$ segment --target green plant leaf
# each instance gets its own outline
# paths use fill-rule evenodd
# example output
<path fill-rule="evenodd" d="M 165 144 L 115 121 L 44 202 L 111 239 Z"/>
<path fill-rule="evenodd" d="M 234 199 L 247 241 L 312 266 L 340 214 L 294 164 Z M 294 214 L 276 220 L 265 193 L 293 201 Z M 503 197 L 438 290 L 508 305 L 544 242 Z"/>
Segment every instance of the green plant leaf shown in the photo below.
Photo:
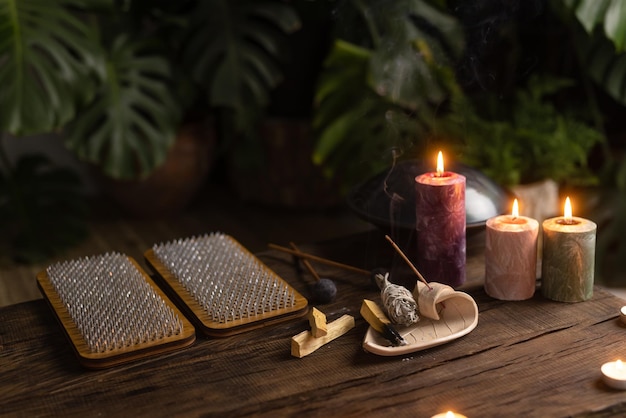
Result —
<path fill-rule="evenodd" d="M 392 42 L 383 43 L 382 47 L 373 52 L 370 66 L 373 88 L 379 95 L 386 97 L 393 102 L 413 111 L 420 110 L 431 103 L 440 103 L 447 97 L 445 89 L 436 82 L 436 78 L 433 74 L 430 67 L 410 45 Z"/>
<path fill-rule="evenodd" d="M 588 63 L 587 72 L 590 78 L 611 96 L 622 104 L 626 104 L 626 79 L 624 76 L 626 69 L 626 53 L 616 53 L 614 48 L 611 42 L 603 36 L 596 34 L 592 37 L 580 36 L 578 39 L 584 62 Z"/>
<path fill-rule="evenodd" d="M 609 0 L 594 1 L 584 0 L 561 0 L 566 6 L 570 12 L 574 14 L 581 26 L 576 25 L 572 26 L 575 44 L 589 78 L 613 98 L 622 104 L 626 104 L 626 80 L 624 76 L 626 69 L 626 53 L 623 46 L 626 41 L 626 17 L 621 17 L 626 11 L 626 2 Z M 611 29 L 606 29 L 607 25 L 611 25 Z"/>
<path fill-rule="evenodd" d="M 445 134 L 462 140 L 463 145 L 460 154 L 464 162 L 483 171 L 498 183 L 507 186 L 550 178 L 562 184 L 576 185 L 593 184 L 596 180 L 587 167 L 587 158 L 592 147 L 605 139 L 602 134 L 571 113 L 571 109 L 556 108 L 549 100 L 547 96 L 571 84 L 567 79 L 531 77 L 527 85 L 517 90 L 514 102 L 505 104 L 493 97 L 486 103 L 474 104 L 463 98 L 454 101 L 452 112 L 440 122 L 440 128 Z"/>
<path fill-rule="evenodd" d="M 588 33 L 592 34 L 597 27 L 601 28 L 607 38 L 611 40 L 618 52 L 624 51 L 626 44 L 626 3 L 622 0 L 562 0 L 567 7 L 574 12 L 577 18 Z"/>
<path fill-rule="evenodd" d="M 190 27 L 191 35 L 183 51 L 184 61 L 191 68 L 194 80 L 208 90 L 208 101 L 211 106 L 230 108 L 234 111 L 237 122 L 237 128 L 242 129 L 250 122 L 246 116 L 251 114 L 250 109 L 261 109 L 268 104 L 270 91 L 281 81 L 282 75 L 277 64 L 285 52 L 285 35 L 300 28 L 300 20 L 290 6 L 278 0 L 205 0 L 198 3 L 198 7 L 191 16 Z"/>
<path fill-rule="evenodd" d="M 610 2 L 612 0 L 563 0 L 563 3 L 569 8 L 574 11 L 577 18 L 588 32 L 591 33 L 598 24 L 602 24 Z"/>
<path fill-rule="evenodd" d="M 168 150 L 174 139 L 181 115 L 181 111 L 169 88 L 170 69 L 168 63 L 161 57 L 142 54 L 142 44 L 119 37 L 113 45 L 108 59 L 107 74 L 107 83 L 103 84 L 93 102 L 78 114 L 75 120 L 67 126 L 66 137 L 66 145 L 83 159 L 100 165 L 105 174 L 115 178 L 130 179 L 145 176 L 164 161 Z"/>
<path fill-rule="evenodd" d="M 95 90 L 97 77 L 103 75 L 104 67 L 96 32 L 83 20 L 72 12 L 83 3 L 75 0 L 60 1 L 40 0 L 0 0 L 0 90 L 0 130 L 18 135 L 47 132 L 58 128 L 73 118 L 78 108 L 92 98 Z"/>
<path fill-rule="evenodd" d="M 342 113 L 350 110 L 364 95 L 373 94 L 367 83 L 369 60 L 371 53 L 367 50 L 360 48 L 341 40 L 337 40 L 327 58 L 325 64 L 325 69 L 320 76 L 316 92 L 315 103 L 317 107 L 314 122 L 315 129 L 323 129 Z"/>
<path fill-rule="evenodd" d="M 605 17 L 604 28 L 607 35 L 615 44 L 619 51 L 623 51 L 626 44 L 626 3 L 623 1 L 612 1 L 610 4 Z"/>
<path fill-rule="evenodd" d="M 375 13 L 378 3 L 370 1 L 359 2 L 361 13 L 369 23 L 369 28 L 374 28 L 379 38 L 372 53 L 370 66 L 372 87 L 377 93 L 402 106 L 412 110 L 427 106 L 431 103 L 439 103 L 445 99 L 450 88 L 455 82 L 451 72 L 441 72 L 459 57 L 463 49 L 463 33 L 461 25 L 450 15 L 439 11 L 424 0 L 402 0 L 388 4 L 384 13 Z"/>
<path fill-rule="evenodd" d="M 394 154 L 410 151 L 417 153 L 418 148 L 426 143 L 426 134 L 433 125 L 435 110 L 459 92 L 452 65 L 463 49 L 463 31 L 456 20 L 423 0 L 399 0 L 392 2 L 381 2 L 373 0 L 364 0 L 344 3 L 354 8 L 347 11 L 359 15 L 369 37 L 358 44 L 338 37 L 325 62 L 316 90 L 314 124 L 317 139 L 313 157 L 315 163 L 322 165 L 326 174 L 339 177 L 346 188 L 373 175 L 390 165 Z"/>
<path fill-rule="evenodd" d="M 371 175 L 379 172 L 390 163 L 393 149 L 408 149 L 415 140 L 422 127 L 420 122 L 400 107 L 386 100 L 374 92 L 368 82 L 370 55 L 369 51 L 338 39 L 325 62 L 325 70 L 319 81 L 316 98 L 317 109 L 314 116 L 314 126 L 317 136 L 312 160 L 324 168 L 324 173 L 329 177 L 341 178 L 344 191 Z"/>

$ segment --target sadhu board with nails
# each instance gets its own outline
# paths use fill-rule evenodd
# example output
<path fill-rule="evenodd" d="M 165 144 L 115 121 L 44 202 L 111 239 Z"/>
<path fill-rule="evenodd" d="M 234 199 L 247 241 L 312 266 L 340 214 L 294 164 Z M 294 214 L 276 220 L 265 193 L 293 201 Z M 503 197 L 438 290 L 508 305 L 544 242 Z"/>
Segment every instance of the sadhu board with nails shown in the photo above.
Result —
<path fill-rule="evenodd" d="M 308 300 L 230 235 L 217 232 L 207 234 L 175 240 L 155 245 L 144 253 L 144 257 L 151 268 L 158 274 L 154 277 L 203 334 L 218 337 L 231 335 L 306 315 L 308 311 Z"/>
<path fill-rule="evenodd" d="M 37 284 L 44 298 L 53 311 L 81 364 L 87 368 L 100 369 L 179 349 L 193 344 L 196 336 L 194 327 L 132 257 L 118 253 L 108 253 L 78 259 L 59 262 L 51 265 L 37 275 Z"/>

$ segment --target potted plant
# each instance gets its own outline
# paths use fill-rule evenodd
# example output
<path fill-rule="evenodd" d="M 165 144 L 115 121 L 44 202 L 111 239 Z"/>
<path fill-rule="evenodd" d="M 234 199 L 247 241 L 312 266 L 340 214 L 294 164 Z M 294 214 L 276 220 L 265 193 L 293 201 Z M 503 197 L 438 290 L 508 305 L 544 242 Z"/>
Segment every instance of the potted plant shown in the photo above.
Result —
<path fill-rule="evenodd" d="M 436 1 L 418 0 L 403 0 L 386 3 L 369 1 L 343 2 L 337 12 L 342 20 L 336 23 L 335 41 L 328 55 L 317 86 L 314 125 L 316 136 L 313 160 L 323 168 L 327 176 L 340 178 L 344 191 L 367 178 L 389 167 L 396 155 L 416 157 L 429 146 L 429 135 L 435 115 L 445 109 L 446 104 L 459 90 L 455 77 L 453 67 L 462 54 L 464 41 L 462 28 L 456 19 Z"/>
<path fill-rule="evenodd" d="M 216 132 L 218 128 L 222 147 L 232 147 L 233 137 L 246 136 L 255 126 L 261 109 L 268 105 L 270 92 L 280 80 L 281 73 L 276 64 L 284 52 L 280 47 L 286 35 L 299 28 L 299 18 L 288 5 L 276 0 L 252 1 L 247 0 L 223 1 L 191 1 L 174 5 L 169 2 L 136 2 L 136 10 L 131 10 L 131 16 L 149 17 L 148 27 L 154 27 L 149 34 L 153 46 L 155 38 L 170 40 L 155 51 L 167 57 L 178 94 L 177 106 L 187 116 L 201 114 L 200 123 L 184 124 L 178 139 L 187 139 L 185 147 L 174 147 L 170 155 L 182 154 L 183 160 L 177 166 L 169 161 L 161 166 L 145 181 L 133 182 L 134 187 L 129 190 L 127 181 L 117 192 L 128 197 L 125 201 L 133 208 L 137 202 L 137 193 L 145 189 L 155 208 L 159 201 L 175 204 L 179 209 L 194 196 L 197 189 L 202 186 L 211 161 L 209 156 L 214 154 Z M 157 189 L 176 193 L 156 195 L 153 187 L 146 187 L 158 179 Z M 192 148 L 194 133 L 204 134 L 205 138 Z M 92 141 L 79 140 L 79 146 L 92 147 Z M 184 171 L 188 167 L 198 167 L 194 172 Z M 171 109 L 171 114 L 175 115 L 178 109 Z M 210 114 L 210 123 L 206 122 Z"/>
<path fill-rule="evenodd" d="M 354 23 L 343 25 L 352 29 L 352 33 L 339 34 L 318 86 L 316 123 L 319 141 L 312 157 L 332 175 L 342 174 L 349 186 L 390 167 L 394 155 L 420 156 L 433 143 L 453 149 L 457 159 L 482 171 L 505 186 L 516 187 L 523 183 L 548 179 L 548 187 L 556 197 L 555 182 L 594 181 L 586 162 L 589 154 L 602 139 L 602 133 L 565 101 L 557 102 L 558 96 L 572 83 L 557 72 L 542 68 L 545 77 L 528 77 L 523 71 L 522 55 L 526 46 L 516 31 L 521 31 L 522 22 L 516 27 L 501 16 L 524 15 L 518 10 L 492 10 L 483 2 L 470 6 L 451 2 L 421 1 L 413 0 L 385 6 L 384 13 L 376 9 L 377 2 L 356 2 L 348 4 L 356 14 L 355 22 L 367 22 L 359 33 Z M 485 32 L 499 37 L 499 48 L 489 56 L 478 51 L 476 37 Z M 490 85 L 487 77 L 477 79 L 472 70 L 485 74 L 492 74 L 497 81 Z M 529 43 L 535 54 L 543 53 L 540 45 Z M 529 15 L 533 16 L 545 11 L 530 10 Z M 489 63 L 480 68 L 475 61 Z M 487 32 L 476 21 L 489 27 Z M 485 42 L 495 43 L 490 39 L 481 38 Z"/>
<path fill-rule="evenodd" d="M 273 64 L 282 51 L 277 47 L 282 36 L 298 28 L 299 19 L 290 6 L 278 0 L 228 0 L 171 2 L 134 0 L 125 2 L 78 0 L 0 0 L 0 27 L 5 30 L 0 48 L 0 82 L 7 87 L 0 92 L 0 131 L 16 136 L 38 133 L 60 132 L 68 148 L 81 159 L 97 166 L 105 176 L 126 181 L 144 178 L 163 164 L 177 134 L 190 115 L 210 115 L 222 132 L 242 132 L 251 124 L 251 115 L 267 104 L 268 94 L 280 78 L 280 73 Z"/>
<path fill-rule="evenodd" d="M 570 80 L 534 76 L 529 79 L 527 86 L 518 88 L 511 100 L 507 102 L 489 95 L 483 100 L 468 101 L 462 97 L 453 104 L 453 110 L 445 117 L 438 121 L 438 131 L 449 138 L 455 139 L 457 153 L 462 161 L 471 166 L 480 168 L 486 175 L 500 184 L 511 189 L 521 200 L 525 214 L 540 220 L 557 215 L 560 211 L 559 185 L 586 185 L 597 184 L 598 179 L 588 166 L 588 157 L 592 149 L 604 140 L 603 134 L 585 122 L 583 118 L 564 106 L 559 109 L 548 99 L 562 89 L 571 85 Z"/>
<path fill-rule="evenodd" d="M 98 82 L 97 78 L 104 70 L 95 34 L 89 25 L 66 11 L 60 4 L 48 2 L 4 1 L 0 1 L 0 24 L 3 40 L 0 46 L 0 80 L 4 86 L 0 95 L 0 132 L 18 135 L 52 132 L 70 121 L 79 107 L 92 100 Z M 0 148 L 0 204 L 3 254 L 20 261 L 37 261 L 52 255 L 58 249 L 76 242 L 84 236 L 85 202 L 80 191 L 80 182 L 75 173 L 55 167 L 48 158 L 36 155 L 13 161 L 6 152 L 3 141 Z M 70 45 L 55 36 L 56 32 L 66 33 L 73 41 Z"/>
<path fill-rule="evenodd" d="M 312 163 L 310 158 L 314 139 L 311 120 L 314 91 L 322 63 L 328 51 L 333 20 L 334 0 L 290 0 L 290 4 L 300 17 L 301 23 L 300 29 L 287 38 L 283 46 L 287 53 L 279 65 L 282 78 L 276 88 L 271 91 L 269 106 L 263 110 L 258 124 L 237 138 L 236 146 L 232 147 L 228 157 L 229 184 L 241 201 L 272 207 L 317 210 L 335 207 L 342 201 L 337 193 L 335 181 L 324 177 L 319 166 Z"/>

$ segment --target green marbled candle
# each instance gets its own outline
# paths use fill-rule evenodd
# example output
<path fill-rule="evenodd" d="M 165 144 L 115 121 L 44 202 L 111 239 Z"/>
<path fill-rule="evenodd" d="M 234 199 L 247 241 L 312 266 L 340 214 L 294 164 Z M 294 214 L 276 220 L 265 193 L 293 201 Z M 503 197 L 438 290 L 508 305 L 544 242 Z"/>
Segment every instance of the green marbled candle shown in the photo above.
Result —
<path fill-rule="evenodd" d="M 562 217 L 556 217 L 544 221 L 542 225 L 543 232 L 542 279 L 541 289 L 544 296 L 555 301 L 568 302 L 580 302 L 590 299 L 593 295 L 595 259 L 596 233 L 597 227 L 594 222 L 574 216 L 569 223 Z"/>

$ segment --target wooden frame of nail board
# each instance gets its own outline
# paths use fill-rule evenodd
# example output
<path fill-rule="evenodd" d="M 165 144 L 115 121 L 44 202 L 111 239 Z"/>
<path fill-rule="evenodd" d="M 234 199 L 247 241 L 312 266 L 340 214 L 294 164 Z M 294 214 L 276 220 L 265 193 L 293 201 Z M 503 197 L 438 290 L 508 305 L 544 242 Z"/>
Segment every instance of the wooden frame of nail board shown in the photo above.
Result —
<path fill-rule="evenodd" d="M 96 369 L 107 368 L 128 362 L 176 350 L 192 345 L 196 338 L 195 328 L 175 305 L 138 264 L 133 258 L 127 257 L 150 286 L 175 313 L 183 324 L 183 332 L 179 335 L 164 337 L 158 340 L 137 344 L 131 347 L 110 350 L 103 352 L 92 352 L 77 325 L 71 316 L 45 270 L 37 274 L 36 278 L 38 287 L 47 303 L 51 308 L 62 328 L 81 364 L 87 368 Z"/>
<path fill-rule="evenodd" d="M 229 237 L 234 250 L 240 251 L 247 257 L 253 259 L 264 273 L 293 292 L 294 298 L 293 306 L 275 308 L 270 311 L 251 316 L 234 319 L 223 322 L 214 320 L 212 316 L 193 295 L 175 276 L 170 270 L 157 256 L 153 248 L 145 251 L 144 256 L 148 266 L 156 272 L 155 279 L 195 325 L 198 330 L 207 336 L 220 337 L 232 335 L 306 315 L 309 309 L 307 300 L 289 284 L 233 238 Z M 230 272 L 220 272 L 226 275 Z"/>

